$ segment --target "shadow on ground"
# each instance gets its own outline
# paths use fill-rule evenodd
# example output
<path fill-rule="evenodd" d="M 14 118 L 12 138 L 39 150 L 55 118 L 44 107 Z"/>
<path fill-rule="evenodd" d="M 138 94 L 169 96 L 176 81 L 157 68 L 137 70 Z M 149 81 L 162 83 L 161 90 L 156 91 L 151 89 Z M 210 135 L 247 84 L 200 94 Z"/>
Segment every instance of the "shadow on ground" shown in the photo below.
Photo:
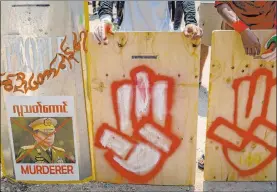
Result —
<path fill-rule="evenodd" d="M 144 185 L 122 184 L 112 184 L 100 182 L 91 182 L 80 184 L 33 184 L 15 183 L 6 178 L 1 178 L 1 191 L 5 191 L 5 192 L 9 191 L 13 192 L 14 191 L 19 192 L 24 191 L 33 192 L 37 192 L 41 191 L 46 192 L 53 192 L 51 191 L 60 192 L 86 192 L 123 192 L 193 192 L 195 191 L 193 186 L 162 186 Z"/>
<path fill-rule="evenodd" d="M 208 105 L 208 91 L 205 87 L 201 86 L 200 85 L 199 92 L 199 96 L 198 111 L 199 116 L 203 117 L 207 117 Z"/>
<path fill-rule="evenodd" d="M 271 192 L 276 191 L 276 182 L 214 182 L 204 181 L 203 186 L 203 191 L 218 191 L 222 192 L 226 191 L 230 192 L 231 191 L 236 192 L 234 191 L 253 192 Z"/>

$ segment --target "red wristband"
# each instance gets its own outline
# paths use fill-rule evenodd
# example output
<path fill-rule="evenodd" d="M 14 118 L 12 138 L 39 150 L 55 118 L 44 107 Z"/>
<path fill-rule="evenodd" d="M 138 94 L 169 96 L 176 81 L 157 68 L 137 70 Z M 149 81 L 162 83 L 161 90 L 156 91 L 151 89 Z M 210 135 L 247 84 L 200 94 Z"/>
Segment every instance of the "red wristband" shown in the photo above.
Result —
<path fill-rule="evenodd" d="M 233 23 L 232 26 L 236 32 L 237 31 L 239 33 L 240 33 L 246 30 L 248 27 L 246 24 L 241 21 L 237 21 Z"/>

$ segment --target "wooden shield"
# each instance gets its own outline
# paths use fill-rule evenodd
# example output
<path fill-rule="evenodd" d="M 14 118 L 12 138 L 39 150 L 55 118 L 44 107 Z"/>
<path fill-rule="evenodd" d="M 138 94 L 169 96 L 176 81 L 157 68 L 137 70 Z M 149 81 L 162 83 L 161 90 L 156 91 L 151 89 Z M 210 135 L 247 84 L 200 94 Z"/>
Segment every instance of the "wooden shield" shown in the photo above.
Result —
<path fill-rule="evenodd" d="M 196 132 L 198 112 L 199 47 L 179 33 L 158 32 L 154 33 L 140 32 L 131 32 L 129 33 L 117 33 L 109 38 L 109 45 L 98 45 L 89 34 L 89 51 L 91 59 L 91 87 L 94 130 L 94 143 L 96 171 L 96 180 L 116 183 L 139 183 L 163 185 L 194 185 L 196 146 Z"/>
<path fill-rule="evenodd" d="M 236 32 L 228 31 L 218 31 L 213 33 L 210 79 L 209 108 L 208 113 L 205 170 L 205 179 L 209 181 L 276 181 L 276 31 L 254 31 L 261 44 L 261 55 L 255 58 L 246 55 L 242 44 L 241 37 Z"/>

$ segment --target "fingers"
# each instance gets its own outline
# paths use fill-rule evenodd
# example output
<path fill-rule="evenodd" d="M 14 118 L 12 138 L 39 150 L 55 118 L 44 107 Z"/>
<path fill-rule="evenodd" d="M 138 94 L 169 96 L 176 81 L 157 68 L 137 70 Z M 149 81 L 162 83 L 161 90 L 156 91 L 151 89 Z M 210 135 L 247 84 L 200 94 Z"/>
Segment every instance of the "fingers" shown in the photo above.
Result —
<path fill-rule="evenodd" d="M 250 94 L 251 84 L 251 80 L 247 80 L 249 79 L 245 80 L 240 81 L 240 82 L 236 90 L 235 90 L 237 93 L 236 97 L 237 103 L 236 109 L 235 109 L 237 112 L 236 119 L 238 127 L 249 127 L 251 123 L 252 119 L 250 113 L 251 115 L 252 109 L 252 99 L 254 98 L 253 95 Z M 260 114 L 261 112 L 261 107 L 259 112 Z M 253 85 L 252 88 L 253 90 Z"/>
<path fill-rule="evenodd" d="M 101 29 L 100 33 L 101 31 L 101 35 L 103 39 L 101 40 L 103 40 L 103 44 L 106 45 L 108 44 L 107 36 L 106 36 L 108 31 L 106 26 L 108 26 L 104 23 L 100 24 L 102 25 Z"/>
<path fill-rule="evenodd" d="M 101 29 L 98 29 L 102 26 L 97 26 L 94 30 L 93 34 L 94 38 L 95 41 L 99 44 L 101 44 L 101 36 L 99 34 L 99 30 Z"/>
<path fill-rule="evenodd" d="M 140 135 L 149 142 L 151 143 L 161 150 L 167 153 L 169 153 L 173 141 L 170 139 L 165 135 L 153 126 L 154 125 L 149 124 L 145 124 L 139 131 Z"/>
<path fill-rule="evenodd" d="M 249 47 L 245 46 L 244 50 L 245 48 L 245 54 L 250 56 L 254 56 L 252 57 L 256 56 L 260 54 L 260 46 Z"/>
<path fill-rule="evenodd" d="M 128 154 L 134 145 L 130 140 L 126 139 L 126 137 L 107 125 L 108 124 L 103 124 L 97 131 L 97 133 L 95 137 L 95 141 L 96 141 L 95 145 L 99 147 L 108 149 L 112 151 L 114 153 L 122 158 L 125 158 Z"/>
<path fill-rule="evenodd" d="M 250 55 L 251 57 L 252 53 L 252 48 L 247 48 L 247 55 Z"/>
<path fill-rule="evenodd" d="M 148 122 L 153 121 L 169 130 L 171 128 L 167 125 L 171 123 L 170 118 L 170 111 L 172 107 L 172 99 L 174 83 L 173 79 L 168 78 L 163 76 L 155 75 L 155 73 L 148 68 L 144 66 L 131 70 L 131 80 L 124 80 L 112 83 L 112 92 L 113 104 L 115 112 L 117 124 L 117 128 L 123 133 L 128 135 L 132 135 L 134 129 L 138 129 L 138 125 L 142 120 L 144 121 L 147 119 Z"/>
<path fill-rule="evenodd" d="M 272 52 L 264 54 L 261 55 L 261 58 L 268 62 L 272 61 L 272 62 L 276 61 L 276 50 L 275 48 Z"/>
<path fill-rule="evenodd" d="M 190 38 L 191 38 L 191 34 L 189 33 L 188 29 L 185 29 L 184 32 L 185 37 Z"/>
<path fill-rule="evenodd" d="M 112 34 L 113 35 L 115 33 L 113 29 L 113 25 L 109 23 L 106 23 L 105 28 L 106 33 Z"/>
<path fill-rule="evenodd" d="M 190 39 L 195 40 L 201 38 L 203 34 L 203 30 L 199 27 L 195 25 L 191 24 L 190 24 L 186 26 L 184 31 L 184 35 L 188 38 L 192 38 Z"/>
<path fill-rule="evenodd" d="M 277 108 L 276 103 L 276 84 L 272 89 L 270 93 L 268 107 L 267 111 L 268 111 L 267 115 L 266 116 L 266 120 L 267 120 L 272 123 L 276 125 L 277 124 L 276 115 Z M 275 81 L 276 83 L 276 78 Z M 276 129 L 276 126 L 275 127 Z"/>
<path fill-rule="evenodd" d="M 136 75 L 135 98 L 135 113 L 138 121 L 144 116 L 150 115 L 149 114 L 150 108 L 149 110 L 150 104 L 150 90 L 149 92 L 150 86 L 148 74 L 149 76 L 149 74 L 145 72 L 138 72 Z"/>
<path fill-rule="evenodd" d="M 256 46 L 256 55 L 260 55 L 261 53 L 261 45 L 257 45 L 259 46 Z"/>
<path fill-rule="evenodd" d="M 270 122 L 272 121 L 267 121 L 266 119 L 262 118 L 256 118 L 253 122 L 257 128 L 254 130 L 253 135 L 260 139 L 262 141 L 266 143 L 270 147 L 274 147 L 273 150 L 274 151 L 276 151 L 276 118 L 273 119 L 275 119 L 275 123 Z M 276 105 L 275 106 L 276 108 Z"/>
<path fill-rule="evenodd" d="M 168 90 L 168 83 L 165 81 L 159 81 L 154 84 L 152 92 L 153 96 L 152 99 L 153 97 L 152 103 L 153 101 L 153 113 L 154 119 L 157 123 L 158 121 L 160 125 L 164 126 L 165 124 L 167 108 L 167 102 L 168 96 L 167 98 Z"/>
<path fill-rule="evenodd" d="M 245 55 L 248 55 L 248 49 L 244 44 L 244 47 Z"/>
<path fill-rule="evenodd" d="M 246 133 L 246 132 L 240 129 L 232 123 L 231 123 L 223 118 L 220 117 L 216 119 L 209 128 L 207 132 L 207 138 L 214 140 L 224 145 L 225 147 L 236 150 L 240 150 L 243 146 L 244 136 Z"/>
<path fill-rule="evenodd" d="M 121 159 L 115 156 L 113 159 L 115 161 L 123 168 L 128 171 L 134 173 L 138 175 L 144 175 L 153 170 L 159 161 L 161 157 L 161 153 L 147 145 L 140 143 L 135 147 L 134 151 L 132 151 L 128 159 L 126 160 Z"/>
<path fill-rule="evenodd" d="M 187 25 L 184 30 L 184 35 L 188 38 L 192 38 L 193 36 L 196 32 L 196 30 L 193 25 Z"/>
<path fill-rule="evenodd" d="M 95 41 L 97 41 L 99 45 L 103 43 L 105 45 L 109 44 L 108 43 L 107 35 L 108 33 L 113 34 L 114 34 L 114 31 L 112 31 L 112 25 L 108 23 L 101 22 L 94 30 L 93 34 Z"/>
<path fill-rule="evenodd" d="M 242 40 L 244 49 L 245 50 L 245 54 L 251 56 L 255 57 L 255 56 L 260 54 L 261 46 L 261 45 L 258 38 L 257 37 L 253 32 L 249 30 L 245 30 L 241 35 Z"/>
<path fill-rule="evenodd" d="M 254 118 L 262 115 L 266 112 L 267 108 L 267 101 L 269 96 L 266 96 L 266 94 L 272 87 L 268 83 L 272 77 L 270 71 L 260 70 L 253 73 L 252 76 L 243 77 L 234 81 L 233 87 L 235 91 L 235 111 L 234 120 L 237 125 L 242 128 L 246 128 L 249 127 Z"/>
<path fill-rule="evenodd" d="M 133 131 L 132 128 L 132 124 L 130 116 L 131 107 L 132 99 L 132 85 L 130 84 L 124 84 L 126 85 L 119 86 L 116 90 L 117 94 L 116 97 L 117 104 L 116 102 L 115 105 L 118 106 L 114 109 L 118 111 L 115 112 L 118 113 L 119 119 L 119 128 L 121 132 L 127 134 L 127 135 L 131 135 Z"/>
<path fill-rule="evenodd" d="M 200 39 L 203 35 L 203 30 L 202 29 L 198 27 L 197 31 L 192 38 L 194 40 Z"/>
<path fill-rule="evenodd" d="M 131 76 L 134 87 L 134 105 L 131 114 L 135 115 L 133 124 L 135 127 L 142 120 L 147 119 L 148 122 L 153 121 L 166 129 L 165 132 L 171 129 L 171 116 L 170 116 L 172 105 L 173 105 L 174 81 L 173 79 L 166 76 L 157 75 L 150 69 L 144 66 L 135 69 L 131 72 Z"/>

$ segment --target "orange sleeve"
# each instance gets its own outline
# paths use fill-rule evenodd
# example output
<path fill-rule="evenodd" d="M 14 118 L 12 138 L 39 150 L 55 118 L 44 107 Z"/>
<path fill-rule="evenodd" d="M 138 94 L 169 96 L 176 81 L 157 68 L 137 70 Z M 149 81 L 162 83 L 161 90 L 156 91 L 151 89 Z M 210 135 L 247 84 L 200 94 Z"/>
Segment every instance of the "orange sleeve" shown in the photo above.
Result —
<path fill-rule="evenodd" d="M 215 3 L 214 7 L 217 7 L 218 5 L 225 4 L 229 4 L 231 2 L 227 1 L 215 1 Z"/>

